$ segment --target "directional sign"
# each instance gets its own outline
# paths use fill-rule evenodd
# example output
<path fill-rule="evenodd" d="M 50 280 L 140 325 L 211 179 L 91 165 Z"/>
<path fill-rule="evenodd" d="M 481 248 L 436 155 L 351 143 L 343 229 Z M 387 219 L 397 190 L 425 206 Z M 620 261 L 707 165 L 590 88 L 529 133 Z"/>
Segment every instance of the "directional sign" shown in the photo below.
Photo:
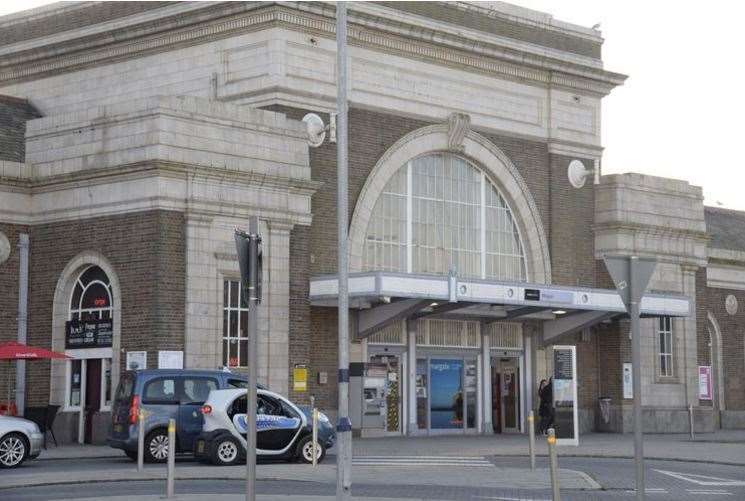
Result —
<path fill-rule="evenodd" d="M 696 474 L 682 473 L 663 470 L 654 470 L 654 471 L 682 480 L 703 486 L 745 486 L 745 481 L 728 479 L 718 477 L 714 477 Z"/>
<path fill-rule="evenodd" d="M 631 301 L 639 302 L 650 280 L 656 265 L 656 260 L 637 258 L 633 258 L 626 256 L 604 256 L 604 262 L 614 282 L 624 304 L 628 312 L 629 310 Z M 632 267 L 632 262 L 634 267 L 633 284 L 631 279 Z"/>

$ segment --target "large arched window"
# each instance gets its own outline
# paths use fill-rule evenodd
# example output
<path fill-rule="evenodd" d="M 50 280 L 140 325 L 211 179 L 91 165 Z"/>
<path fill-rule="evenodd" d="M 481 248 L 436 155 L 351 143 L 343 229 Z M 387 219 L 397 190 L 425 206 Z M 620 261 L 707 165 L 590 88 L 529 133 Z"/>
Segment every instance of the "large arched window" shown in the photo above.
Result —
<path fill-rule="evenodd" d="M 526 280 L 525 258 L 519 233 L 510 208 L 496 187 L 482 171 L 463 158 L 449 153 L 437 153 L 417 157 L 399 169 L 387 183 L 375 206 L 366 234 L 363 259 L 365 269 L 432 274 L 446 274 L 452 269 L 462 277 L 522 281 Z"/>

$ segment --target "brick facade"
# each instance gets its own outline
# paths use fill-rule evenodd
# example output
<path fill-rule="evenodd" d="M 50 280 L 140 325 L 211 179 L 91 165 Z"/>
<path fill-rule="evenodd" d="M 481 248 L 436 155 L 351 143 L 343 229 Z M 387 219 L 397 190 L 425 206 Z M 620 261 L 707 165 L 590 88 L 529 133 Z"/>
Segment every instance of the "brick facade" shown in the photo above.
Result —
<path fill-rule="evenodd" d="M 30 231 L 30 305 L 28 341 L 31 345 L 49 347 L 55 289 L 63 269 L 78 254 L 85 251 L 96 251 L 103 255 L 115 268 L 121 287 L 121 297 L 113 297 L 114 302 L 120 302 L 122 310 L 121 327 L 121 347 L 124 352 L 131 350 L 149 350 L 148 367 L 157 366 L 157 350 L 184 350 L 184 308 L 185 286 L 184 219 L 182 213 L 165 211 L 150 211 L 119 216 L 89 219 L 35 226 Z M 27 405 L 41 405 L 49 402 L 49 361 L 40 361 L 28 365 L 27 380 Z M 122 354 L 121 363 L 126 363 Z"/>

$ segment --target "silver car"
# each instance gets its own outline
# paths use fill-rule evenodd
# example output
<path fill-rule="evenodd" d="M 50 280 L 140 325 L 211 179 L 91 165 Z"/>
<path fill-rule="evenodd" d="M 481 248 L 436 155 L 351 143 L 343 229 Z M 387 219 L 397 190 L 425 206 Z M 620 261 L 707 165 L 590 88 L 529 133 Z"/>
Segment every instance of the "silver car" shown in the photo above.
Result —
<path fill-rule="evenodd" d="M 37 424 L 29 420 L 17 417 L 4 416 L 0 416 L 0 468 L 13 468 L 21 465 L 27 459 L 34 459 L 40 455 L 43 440 L 43 436 Z"/>

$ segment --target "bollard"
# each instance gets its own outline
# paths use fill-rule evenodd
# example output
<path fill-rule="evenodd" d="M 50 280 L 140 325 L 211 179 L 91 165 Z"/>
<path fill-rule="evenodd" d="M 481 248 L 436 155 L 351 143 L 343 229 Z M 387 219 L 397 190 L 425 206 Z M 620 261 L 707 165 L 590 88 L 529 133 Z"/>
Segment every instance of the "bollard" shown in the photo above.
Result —
<path fill-rule="evenodd" d="M 535 437 L 534 416 L 534 412 L 531 410 L 529 413 L 527 420 L 528 420 L 529 446 L 530 464 L 531 470 L 535 470 Z"/>
<path fill-rule="evenodd" d="M 555 430 L 551 427 L 548 432 L 547 442 L 548 446 L 552 496 L 552 501 L 560 501 L 560 496 L 558 472 L 558 461 L 556 447 L 556 443 Z"/>
<path fill-rule="evenodd" d="M 689 424 L 690 436 L 690 440 L 694 441 L 694 422 L 693 407 L 691 403 L 688 410 L 689 412 Z"/>
<path fill-rule="evenodd" d="M 168 449 L 167 472 L 167 489 L 166 498 L 174 498 L 174 487 L 175 465 L 175 445 L 176 441 L 175 436 L 176 425 L 174 419 L 169 419 L 168 430 Z"/>
<path fill-rule="evenodd" d="M 318 410 L 314 407 L 312 410 L 312 463 L 314 467 L 317 465 L 317 441 L 318 437 L 317 433 L 318 417 Z"/>
<path fill-rule="evenodd" d="M 144 465 L 144 435 L 145 437 L 144 428 L 144 413 L 142 409 L 139 409 L 138 414 L 138 431 L 137 454 L 137 471 L 142 473 Z"/>

